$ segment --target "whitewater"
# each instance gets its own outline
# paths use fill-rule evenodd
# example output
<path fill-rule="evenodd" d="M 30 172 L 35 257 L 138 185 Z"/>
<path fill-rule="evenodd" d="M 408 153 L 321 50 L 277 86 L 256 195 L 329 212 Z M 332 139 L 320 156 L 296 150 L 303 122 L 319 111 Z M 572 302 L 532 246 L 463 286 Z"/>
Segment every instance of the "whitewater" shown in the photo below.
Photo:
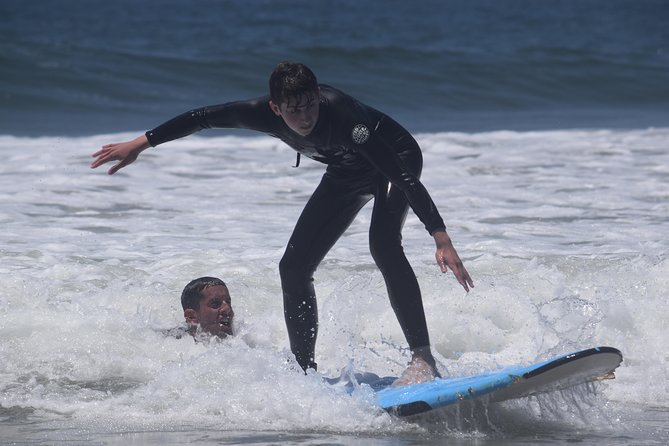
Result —
<path fill-rule="evenodd" d="M 362 386 L 350 396 L 324 383 L 321 377 L 339 375 L 342 370 L 397 376 L 409 359 L 405 341 L 388 302 L 383 281 L 368 252 L 369 204 L 321 264 L 315 277 L 321 320 L 316 356 L 320 371 L 305 376 L 297 371 L 289 351 L 283 316 L 278 263 L 299 213 L 322 175 L 323 165 L 306 159 L 294 169 L 294 152 L 276 139 L 244 133 L 210 132 L 149 149 L 135 163 L 113 176 L 89 168 L 92 153 L 104 144 L 133 138 L 131 133 L 75 137 L 0 137 L 0 394 L 0 424 L 5 442 L 58 441 L 80 444 L 134 440 L 176 444 L 189 441 L 270 444 L 285 440 L 294 444 L 374 442 L 381 445 L 450 442 L 454 444 L 511 444 L 546 435 L 542 444 L 568 444 L 573 437 L 596 444 L 665 444 L 669 438 L 669 356 L 666 349 L 669 277 L 669 128 L 601 129 L 424 133 L 416 136 L 424 151 L 423 181 L 440 210 L 455 245 L 476 285 L 467 295 L 450 273 L 443 275 L 435 263 L 433 242 L 413 213 L 408 216 L 403 235 L 405 250 L 421 285 L 433 347 L 444 377 L 494 370 L 507 365 L 528 363 L 601 344 L 621 349 L 625 359 L 613 380 L 575 392 L 447 412 L 400 421 L 375 407 L 372 391 Z M 223 342 L 198 342 L 166 336 L 164 331 L 183 323 L 179 295 L 187 281 L 208 274 L 227 281 L 236 315 L 236 336 Z"/>

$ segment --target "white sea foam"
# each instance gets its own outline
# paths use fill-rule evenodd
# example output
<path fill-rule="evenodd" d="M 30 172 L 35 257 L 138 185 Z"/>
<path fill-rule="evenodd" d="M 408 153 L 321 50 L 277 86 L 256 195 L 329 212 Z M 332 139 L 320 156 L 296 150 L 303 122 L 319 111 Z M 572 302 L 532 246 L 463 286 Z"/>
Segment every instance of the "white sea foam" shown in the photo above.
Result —
<path fill-rule="evenodd" d="M 179 429 L 197 424 L 227 429 L 359 432 L 386 432 L 417 427 L 390 422 L 389 416 L 373 408 L 372 395 L 362 387 L 352 398 L 329 388 L 315 375 L 305 377 L 295 370 L 287 347 L 277 266 L 295 220 L 322 173 L 323 166 L 307 160 L 294 170 L 294 152 L 269 137 L 192 137 L 146 151 L 135 164 L 112 176 L 88 168 L 89 156 L 100 145 L 134 136 L 124 134 L 79 138 L 34 138 L 0 137 L 0 224 L 0 406 L 32 409 L 47 418 L 81 428 L 95 425 L 104 430 L 143 428 Z M 421 283 L 433 343 L 443 374 L 467 374 L 517 363 L 527 363 L 586 347 L 608 345 L 620 348 L 626 358 L 614 381 L 601 387 L 604 399 L 628 405 L 669 407 L 666 348 L 669 227 L 669 128 L 627 131 L 599 130 L 418 135 L 426 157 L 423 179 L 443 215 L 456 246 L 477 286 L 467 296 L 451 276 L 442 276 L 433 262 L 433 244 L 416 217 L 410 213 L 404 232 L 405 248 Z M 317 354 L 321 374 L 336 375 L 343 366 L 390 375 L 398 374 L 408 358 L 403 337 L 386 298 L 384 284 L 368 253 L 367 238 L 370 210 L 368 206 L 326 258 L 316 276 L 321 321 Z M 186 282 L 201 275 L 216 275 L 229 282 L 240 335 L 226 342 L 209 344 L 164 337 L 160 331 L 182 322 L 179 295 Z"/>

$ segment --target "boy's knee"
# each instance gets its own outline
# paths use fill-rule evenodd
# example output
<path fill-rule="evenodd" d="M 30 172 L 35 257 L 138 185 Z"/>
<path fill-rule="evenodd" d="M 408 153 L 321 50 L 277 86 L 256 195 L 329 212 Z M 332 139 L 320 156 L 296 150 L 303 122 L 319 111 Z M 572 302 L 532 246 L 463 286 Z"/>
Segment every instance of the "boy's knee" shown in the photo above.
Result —
<path fill-rule="evenodd" d="M 401 236 L 382 236 L 372 233 L 370 236 L 370 250 L 372 257 L 378 265 L 391 261 L 399 257 L 404 256 L 403 248 L 401 242 Z"/>
<path fill-rule="evenodd" d="M 284 254 L 279 263 L 279 270 L 282 281 L 305 280 L 309 280 L 313 274 L 315 268 L 307 262 L 300 256 L 295 254 L 295 252 L 289 249 Z"/>
<path fill-rule="evenodd" d="M 279 263 L 279 269 L 280 275 L 282 278 L 288 275 L 288 274 L 293 268 L 293 262 L 289 255 L 285 254 L 284 254 Z"/>

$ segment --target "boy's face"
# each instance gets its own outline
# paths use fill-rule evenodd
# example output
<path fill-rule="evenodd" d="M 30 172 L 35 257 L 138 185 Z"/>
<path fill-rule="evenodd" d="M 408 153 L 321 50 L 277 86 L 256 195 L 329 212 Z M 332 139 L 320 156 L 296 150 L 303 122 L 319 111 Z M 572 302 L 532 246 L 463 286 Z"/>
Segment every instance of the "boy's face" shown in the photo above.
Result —
<path fill-rule="evenodd" d="M 309 135 L 316 125 L 319 117 L 319 109 L 320 95 L 317 90 L 311 94 L 303 95 L 296 98 L 291 98 L 286 102 L 277 105 L 271 101 L 269 103 L 272 110 L 276 115 L 281 117 L 290 129 L 301 136 L 305 136 Z"/>
<path fill-rule="evenodd" d="M 202 330 L 216 336 L 223 337 L 233 334 L 232 327 L 234 313 L 231 304 L 231 299 L 227 287 L 220 285 L 214 285 L 206 288 L 201 291 L 201 297 L 198 310 L 189 309 L 185 310 L 184 315 L 188 324 L 193 325 L 199 324 Z"/>

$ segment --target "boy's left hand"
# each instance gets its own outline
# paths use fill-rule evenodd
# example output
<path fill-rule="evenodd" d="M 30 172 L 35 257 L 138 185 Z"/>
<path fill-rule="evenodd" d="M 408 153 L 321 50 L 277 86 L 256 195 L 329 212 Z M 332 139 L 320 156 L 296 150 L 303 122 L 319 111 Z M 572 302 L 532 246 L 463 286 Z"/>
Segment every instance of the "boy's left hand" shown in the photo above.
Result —
<path fill-rule="evenodd" d="M 459 283 L 460 283 L 467 292 L 474 287 L 474 283 L 459 257 L 451 241 L 446 232 L 439 231 L 433 234 L 437 247 L 435 258 L 441 269 L 442 273 L 446 273 L 448 269 L 451 269 Z"/>

